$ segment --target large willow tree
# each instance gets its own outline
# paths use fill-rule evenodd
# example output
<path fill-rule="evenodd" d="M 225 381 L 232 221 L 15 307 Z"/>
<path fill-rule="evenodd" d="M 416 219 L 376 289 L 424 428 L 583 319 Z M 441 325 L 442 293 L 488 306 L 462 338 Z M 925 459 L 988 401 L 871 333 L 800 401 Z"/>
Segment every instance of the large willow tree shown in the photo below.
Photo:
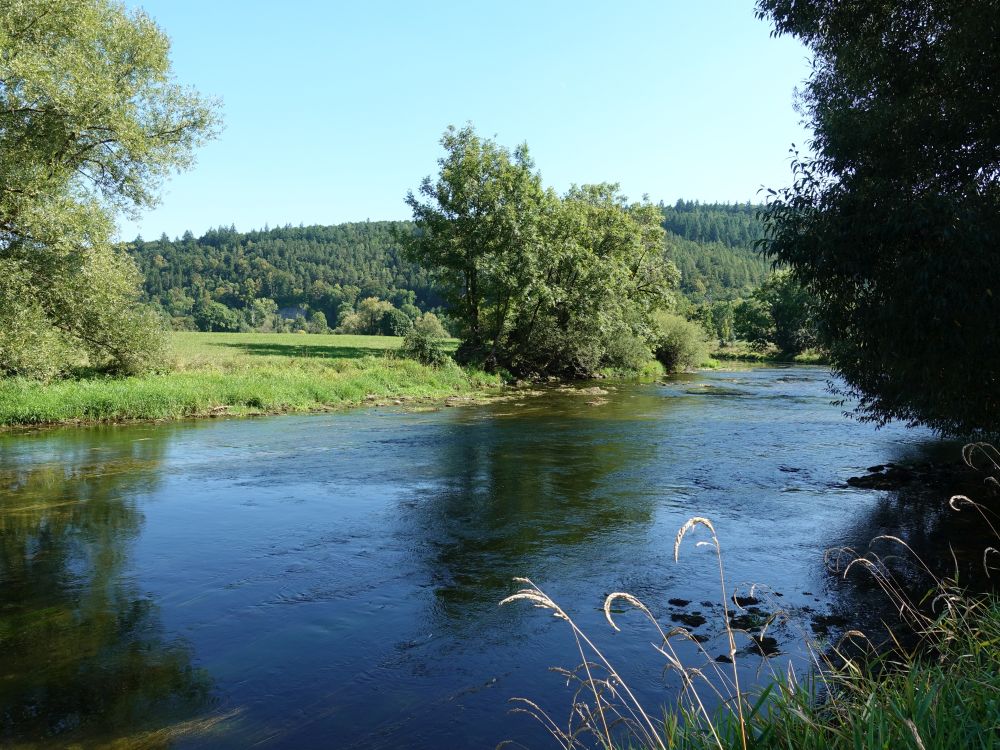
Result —
<path fill-rule="evenodd" d="M 812 73 L 802 92 L 802 104 L 814 132 L 813 157 L 797 159 L 794 186 L 776 195 L 766 214 L 766 249 L 817 296 L 820 333 L 863 418 L 882 423 L 895 419 L 927 424 L 946 433 L 1000 433 L 1000 89 L 1000 4 L 993 0 L 759 0 L 758 13 L 774 20 L 777 33 L 797 36 L 815 53 Z"/>
<path fill-rule="evenodd" d="M 213 106 L 172 80 L 166 37 L 145 14 L 105 0 L 6 0 L 0 4 L 0 373 L 46 376 L 80 365 L 121 372 L 138 371 L 155 361 L 159 342 L 157 320 L 138 304 L 139 276 L 132 262 L 111 244 L 116 213 L 153 206 L 161 180 L 171 171 L 191 165 L 193 148 L 214 130 Z"/>

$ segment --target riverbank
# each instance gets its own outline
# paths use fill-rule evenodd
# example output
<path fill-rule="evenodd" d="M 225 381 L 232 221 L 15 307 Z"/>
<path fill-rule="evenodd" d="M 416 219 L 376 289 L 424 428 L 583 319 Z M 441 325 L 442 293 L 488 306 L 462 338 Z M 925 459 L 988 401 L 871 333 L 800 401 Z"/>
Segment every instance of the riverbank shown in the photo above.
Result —
<path fill-rule="evenodd" d="M 47 383 L 17 378 L 0 380 L 0 427 L 149 420 L 322 411 L 364 404 L 483 397 L 503 385 L 499 377 L 453 365 L 435 368 L 393 355 L 403 340 L 391 337 L 325 335 L 176 333 L 173 338 L 172 366 L 168 373 L 124 378 L 92 377 L 59 380 Z"/>
<path fill-rule="evenodd" d="M 823 657 L 828 661 L 823 671 L 799 682 L 777 672 L 773 683 L 764 690 L 746 696 L 742 714 L 734 709 L 724 709 L 711 719 L 694 712 L 668 717 L 663 732 L 664 741 L 650 746 L 693 750 L 750 747 L 760 750 L 856 750 L 860 748 L 916 748 L 926 750 L 996 747 L 998 734 L 997 703 L 1000 692 L 1000 674 L 995 667 L 1000 660 L 1000 601 L 994 596 L 973 598 L 951 590 L 948 608 L 918 625 L 921 642 L 915 649 L 893 648 L 877 655 L 843 659 L 839 647 Z M 867 646 L 860 634 L 853 645 Z"/>
<path fill-rule="evenodd" d="M 744 362 L 786 364 L 790 363 L 799 364 L 822 365 L 830 364 L 828 358 L 824 352 L 814 349 L 810 349 L 795 355 L 782 354 L 774 345 L 764 349 L 755 348 L 743 341 L 736 341 L 723 346 L 717 344 L 711 347 L 709 354 L 712 359 L 721 362 L 739 361 Z"/>

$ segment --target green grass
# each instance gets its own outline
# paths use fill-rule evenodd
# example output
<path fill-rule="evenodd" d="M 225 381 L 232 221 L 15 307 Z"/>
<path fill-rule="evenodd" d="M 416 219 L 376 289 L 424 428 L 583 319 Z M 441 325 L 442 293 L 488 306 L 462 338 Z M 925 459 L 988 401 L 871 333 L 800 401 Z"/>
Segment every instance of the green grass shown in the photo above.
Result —
<path fill-rule="evenodd" d="M 176 333 L 173 338 L 170 372 L 127 378 L 89 377 L 44 383 L 19 378 L 0 380 L 0 426 L 136 420 L 158 420 L 225 414 L 255 414 L 311 411 L 393 400 L 439 399 L 455 395 L 476 395 L 501 384 L 497 377 L 451 365 L 435 369 L 394 355 L 403 340 L 387 337 L 279 334 L 232 334 Z"/>
<path fill-rule="evenodd" d="M 865 750 L 869 748 L 941 750 L 1000 747 L 1000 601 L 993 597 L 971 598 L 959 595 L 952 602 L 953 609 L 939 616 L 916 651 L 897 649 L 868 660 L 850 660 L 813 677 L 804 684 L 791 683 L 786 675 L 777 675 L 770 686 L 748 700 L 743 724 L 735 713 L 725 709 L 712 719 L 714 734 L 703 717 L 690 712 L 685 716 L 675 715 L 666 721 L 663 744 L 676 750 L 702 750 L 745 747 L 749 750 Z"/>

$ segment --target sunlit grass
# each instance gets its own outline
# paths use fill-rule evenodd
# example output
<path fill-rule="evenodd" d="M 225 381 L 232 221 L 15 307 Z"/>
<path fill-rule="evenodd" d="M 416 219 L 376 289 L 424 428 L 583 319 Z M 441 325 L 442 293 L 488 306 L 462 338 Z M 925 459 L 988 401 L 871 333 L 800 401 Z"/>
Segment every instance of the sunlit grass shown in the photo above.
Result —
<path fill-rule="evenodd" d="M 467 395 L 500 385 L 499 378 L 453 365 L 434 369 L 394 355 L 402 339 L 386 337 L 278 334 L 212 334 L 175 333 L 170 372 L 126 378 L 90 377 L 42 383 L 25 379 L 0 379 L 0 425 L 171 419 L 210 415 L 297 412 L 335 408 L 388 400 L 441 398 L 451 395 Z"/>

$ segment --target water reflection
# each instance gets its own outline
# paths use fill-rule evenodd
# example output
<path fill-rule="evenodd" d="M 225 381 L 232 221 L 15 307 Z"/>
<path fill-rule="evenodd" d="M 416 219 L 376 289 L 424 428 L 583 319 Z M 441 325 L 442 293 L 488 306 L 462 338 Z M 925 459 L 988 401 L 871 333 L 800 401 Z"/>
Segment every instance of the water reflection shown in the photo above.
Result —
<path fill-rule="evenodd" d="M 108 430 L 96 444 L 93 432 L 60 432 L 29 442 L 12 435 L 0 436 L 0 642 L 0 737 L 7 742 L 25 742 L 62 747 L 74 742 L 93 744 L 128 737 L 189 719 L 208 707 L 212 684 L 209 675 L 193 666 L 190 650 L 181 642 L 167 640 L 160 626 L 158 607 L 138 587 L 129 570 L 129 549 L 140 533 L 143 520 L 136 497 L 154 491 L 169 432 L 150 431 L 147 438 Z"/>
<path fill-rule="evenodd" d="M 656 457 L 655 443 L 635 439 L 640 428 L 634 403 L 629 409 L 595 408 L 586 404 L 584 396 L 566 393 L 551 396 L 544 401 L 544 413 L 531 413 L 541 405 L 498 405 L 494 411 L 472 415 L 451 427 L 456 434 L 438 447 L 433 456 L 440 482 L 418 496 L 411 509 L 415 536 L 423 541 L 427 568 L 436 584 L 435 592 L 446 619 L 462 622 L 480 617 L 510 591 L 512 575 L 526 572 L 543 573 L 549 561 L 570 553 L 581 570 L 599 565 L 613 539 L 642 534 L 652 521 L 656 495 L 637 474 Z M 664 400 L 647 399 L 650 410 L 664 410 Z M 532 422 L 532 431 L 524 431 L 524 420 Z"/>
<path fill-rule="evenodd" d="M 599 606 L 609 591 L 633 591 L 671 625 L 671 598 L 707 616 L 699 632 L 712 640 L 722 637 L 715 562 L 707 550 L 690 545 L 675 564 L 671 547 L 678 526 L 694 514 L 717 523 L 730 581 L 766 582 L 784 594 L 780 604 L 794 610 L 861 607 L 858 589 L 825 589 L 821 558 L 825 546 L 865 546 L 872 535 L 910 523 L 931 548 L 941 527 L 909 498 L 843 487 L 844 479 L 876 462 L 906 460 L 928 436 L 891 428 L 881 432 L 844 420 L 824 389 L 825 371 L 796 368 L 698 375 L 663 385 L 620 385 L 608 394 L 553 391 L 532 399 L 426 413 L 371 409 L 340 414 L 57 432 L 0 438 L 0 644 L 0 744 L 22 741 L 61 746 L 75 740 L 86 746 L 170 727 L 157 741 L 179 748 L 490 747 L 507 738 L 535 747 L 547 741 L 535 725 L 506 715 L 511 696 L 529 696 L 563 717 L 573 693 L 546 668 L 579 661 L 564 623 L 530 607 L 497 607 L 518 574 L 535 579 L 636 678 L 651 706 L 670 704 L 678 692 L 650 647 L 651 634 L 634 611 L 621 616 L 624 633 L 612 633 Z M 177 735 L 188 719 L 218 715 L 221 706 L 239 706 L 242 717 L 207 736 Z M 710 639 L 712 656 L 725 649 Z"/>

